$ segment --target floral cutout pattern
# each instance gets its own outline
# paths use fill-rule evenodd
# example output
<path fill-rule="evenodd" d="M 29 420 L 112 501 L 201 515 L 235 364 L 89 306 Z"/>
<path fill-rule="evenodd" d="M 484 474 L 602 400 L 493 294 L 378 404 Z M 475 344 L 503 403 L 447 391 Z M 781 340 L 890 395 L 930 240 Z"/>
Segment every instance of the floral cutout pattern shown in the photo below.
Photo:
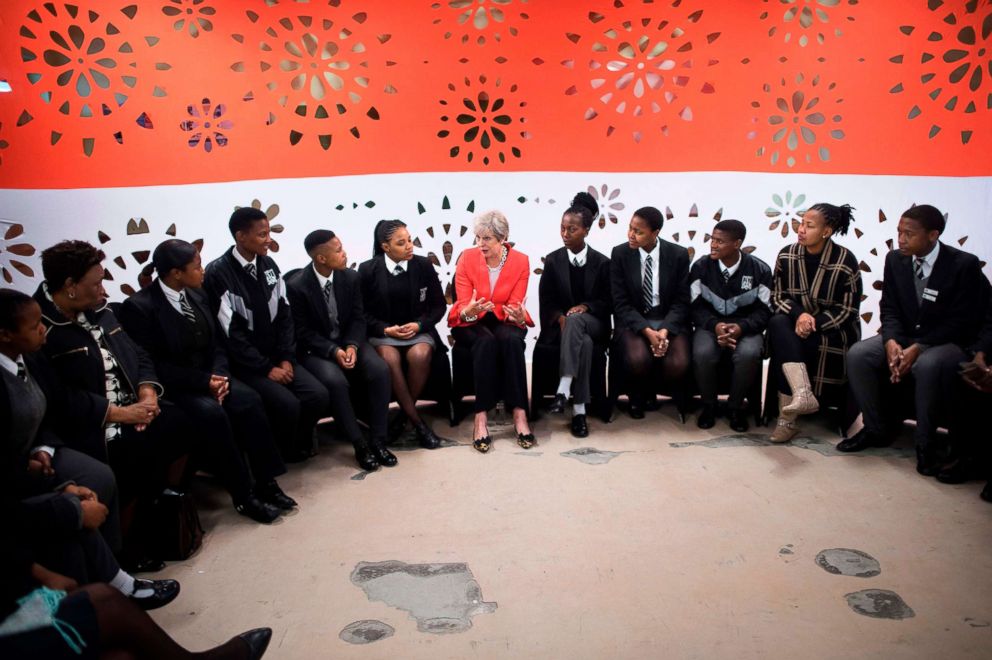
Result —
<path fill-rule="evenodd" d="M 265 214 L 270 224 L 270 234 L 279 234 L 283 232 L 285 228 L 282 224 L 274 222 L 280 213 L 280 208 L 278 204 L 274 203 L 265 208 Z M 279 252 L 280 246 L 276 239 L 270 235 L 270 250 L 274 252 Z M 262 211 L 262 202 L 258 199 L 253 199 L 249 207 Z M 235 206 L 235 210 L 242 207 Z"/>
<path fill-rule="evenodd" d="M 36 70 L 27 73 L 28 81 L 39 89 L 41 98 L 58 113 L 65 117 L 92 121 L 116 115 L 129 100 L 138 84 L 139 53 L 114 21 L 133 20 L 138 10 L 137 5 L 124 6 L 113 20 L 94 10 L 81 10 L 77 4 L 49 2 L 29 12 L 18 34 L 22 39 L 21 60 Z M 80 139 L 85 156 L 92 155 L 96 138 L 90 133 Z M 156 46 L 158 37 L 148 36 L 139 44 L 140 48 Z M 52 129 L 51 144 L 57 144 L 63 136 L 63 131 Z M 161 87 L 155 86 L 151 95 L 162 97 L 167 94 Z M 118 143 L 123 143 L 123 131 L 119 129 L 112 134 Z M 18 126 L 29 122 L 34 118 L 25 111 Z M 169 70 L 170 66 L 162 61 L 154 64 L 159 71 Z"/>
<path fill-rule="evenodd" d="M 531 135 L 520 126 L 527 121 L 522 113 L 527 103 L 518 99 L 519 93 L 518 86 L 514 84 L 506 86 L 501 78 L 490 78 L 482 74 L 476 79 L 464 78 L 461 87 L 449 82 L 448 89 L 452 96 L 438 100 L 444 112 L 440 119 L 444 127 L 436 135 L 443 139 L 451 138 L 458 143 L 449 148 L 449 156 L 453 159 L 463 155 L 467 163 L 480 162 L 487 166 L 496 162 L 506 164 L 507 155 L 520 159 L 522 153 L 517 139 L 529 139 Z"/>
<path fill-rule="evenodd" d="M 840 126 L 844 119 L 839 110 L 843 100 L 837 93 L 837 83 L 825 83 L 818 74 L 809 79 L 801 73 L 792 78 L 782 78 L 774 85 L 766 83 L 763 87 L 763 98 L 751 102 L 751 106 L 760 114 L 752 118 L 753 129 L 747 134 L 748 139 L 753 140 L 764 136 L 763 143 L 756 152 L 757 157 L 768 156 L 771 166 L 783 163 L 792 169 L 797 163 L 811 164 L 815 157 L 824 162 L 829 161 L 831 153 L 828 140 L 844 140 L 845 134 Z M 766 137 L 765 124 L 772 135 Z"/>
<path fill-rule="evenodd" d="M 841 5 L 856 6 L 860 0 L 762 0 L 767 4 L 771 4 L 776 8 L 763 11 L 760 16 L 762 21 L 769 19 L 773 21 L 781 20 L 781 24 L 774 25 L 769 29 L 768 36 L 773 37 L 780 32 L 784 33 L 784 43 L 793 42 L 804 48 L 811 42 L 811 38 L 821 45 L 825 43 L 828 36 L 841 37 L 843 32 L 839 26 L 842 18 L 851 23 L 856 19 L 850 14 L 840 17 L 838 9 Z M 784 9 L 779 20 L 777 10 Z"/>
<path fill-rule="evenodd" d="M 0 230 L 4 231 L 0 242 L 0 275 L 6 284 L 13 284 L 15 272 L 27 278 L 35 278 L 35 273 L 32 267 L 19 258 L 31 257 L 35 255 L 37 249 L 32 245 L 22 240 L 24 229 L 22 224 L 0 220 Z"/>
<path fill-rule="evenodd" d="M 265 87 L 279 108 L 288 111 L 285 115 L 291 126 L 288 134 L 290 145 L 295 146 L 308 134 L 313 135 L 322 150 L 328 150 L 336 134 L 345 131 L 358 140 L 361 136 L 360 124 L 364 121 L 380 121 L 379 110 L 366 100 L 366 90 L 378 84 L 386 94 L 397 93 L 393 85 L 374 81 L 370 65 L 377 50 L 391 39 L 391 35 L 383 33 L 371 35 L 365 25 L 369 19 L 367 12 L 337 13 L 340 0 L 328 0 L 332 12 L 319 20 L 309 13 L 262 21 L 262 15 L 252 10 L 245 11 L 249 21 L 263 29 L 259 42 L 257 59 L 232 63 L 231 70 L 241 73 L 256 68 L 268 78 Z M 270 111 L 266 124 L 271 126 L 281 119 Z M 240 43 L 245 43 L 249 37 L 239 33 L 231 36 Z M 257 97 L 254 90 L 245 95 L 246 102 Z M 385 67 L 392 67 L 396 62 L 386 60 Z M 279 3 L 270 0 L 268 4 L 273 7 Z"/>
<path fill-rule="evenodd" d="M 617 214 L 625 209 L 625 204 L 618 199 L 621 193 L 620 189 L 616 188 L 611 190 L 607 184 L 602 184 L 598 189 L 593 185 L 588 186 L 587 191 L 596 201 L 600 209 L 600 213 L 596 221 L 600 229 L 606 228 L 607 222 L 614 224 L 618 223 L 619 219 Z"/>
<path fill-rule="evenodd" d="M 431 9 L 442 12 L 446 15 L 433 19 L 433 25 L 445 25 L 444 40 L 457 38 L 463 46 L 472 42 L 480 46 L 487 44 L 487 37 L 497 43 L 502 42 L 504 32 L 515 38 L 520 33 L 516 23 L 530 19 L 529 14 L 524 11 L 527 0 L 442 0 L 431 4 Z"/>
<path fill-rule="evenodd" d="M 101 248 L 107 254 L 107 259 L 104 263 L 105 271 L 104 279 L 117 283 L 121 294 L 129 296 L 151 283 L 153 271 L 150 260 L 155 247 L 164 240 L 177 237 L 177 226 L 171 223 L 162 233 L 152 233 L 150 225 L 145 218 L 130 218 L 125 226 L 123 235 L 115 237 L 103 230 L 97 231 L 97 238 Z M 189 241 L 202 252 L 203 239 Z"/>
<path fill-rule="evenodd" d="M 910 40 L 905 51 L 890 58 L 890 62 L 901 65 L 918 60 L 925 69 L 919 80 L 922 92 L 914 95 L 926 99 L 927 115 L 961 114 L 974 123 L 960 130 L 961 145 L 969 144 L 976 127 L 989 127 L 992 108 L 992 3 L 970 0 L 954 5 L 948 10 L 942 0 L 929 0 L 928 5 L 930 11 L 944 13 L 942 25 L 926 34 L 912 25 L 899 26 L 900 32 Z M 900 94 L 906 91 L 908 85 L 917 86 L 914 80 L 899 82 L 888 91 L 893 94 Z M 931 119 L 928 137 L 932 140 L 942 131 L 940 119 Z M 920 104 L 914 104 L 909 111 L 907 119 L 914 120 L 925 113 Z"/>
<path fill-rule="evenodd" d="M 9 147 L 9 143 L 5 138 L 0 137 L 0 167 L 3 163 L 3 151 Z M 0 122 L 0 134 L 2 134 L 3 128 L 3 124 L 4 123 Z"/>
<path fill-rule="evenodd" d="M 227 107 L 223 104 L 212 105 L 209 98 L 203 98 L 199 104 L 191 104 L 187 106 L 187 113 L 191 118 L 180 122 L 180 128 L 190 134 L 187 141 L 190 148 L 195 148 L 201 145 L 206 153 L 210 153 L 215 145 L 219 147 L 225 147 L 228 143 L 227 135 L 220 131 L 227 131 L 234 127 L 230 120 L 222 119 Z"/>
<path fill-rule="evenodd" d="M 202 32 L 210 32 L 213 28 L 213 24 L 209 17 L 216 15 L 216 9 L 209 5 L 205 4 L 206 0 L 168 0 L 162 8 L 162 13 L 171 18 L 176 18 L 173 27 L 177 32 L 186 29 L 192 38 L 198 38 Z"/>
<path fill-rule="evenodd" d="M 715 224 L 722 220 L 724 213 L 723 208 L 719 208 L 712 216 L 712 221 L 699 221 L 699 212 L 697 203 L 693 203 L 685 217 L 676 216 L 670 207 L 666 207 L 663 231 L 668 232 L 672 241 L 685 247 L 689 254 L 690 264 L 694 261 L 697 254 L 697 246 L 700 253 L 707 253 L 709 249 L 708 244 L 711 238 L 711 232 Z M 741 251 L 749 254 L 755 251 L 755 246 L 744 246 Z M 669 231 L 675 229 L 674 233 Z"/>
<path fill-rule="evenodd" d="M 643 7 L 646 16 L 631 18 L 623 0 L 614 0 L 614 11 L 608 14 L 589 11 L 587 19 L 594 27 L 589 36 L 567 31 L 566 38 L 583 49 L 578 58 L 562 61 L 565 68 L 574 69 L 586 60 L 589 78 L 582 87 L 573 84 L 564 91 L 566 95 L 592 95 L 595 101 L 585 109 L 584 118 L 589 121 L 602 117 L 607 121 L 606 135 L 612 135 L 617 127 L 607 119 L 614 114 L 641 118 L 666 136 L 669 131 L 669 122 L 675 118 L 688 122 L 694 119 L 690 102 L 694 94 L 713 94 L 716 86 L 706 79 L 705 70 L 720 63 L 705 54 L 705 47 L 720 38 L 720 32 L 705 33 L 698 25 L 704 13 L 701 9 L 689 13 L 681 8 L 682 0 L 673 0 L 663 11 L 653 6 Z M 632 139 L 639 144 L 645 133 L 639 127 L 631 132 Z"/>
<path fill-rule="evenodd" d="M 474 246 L 474 237 L 469 226 L 465 225 L 466 219 L 465 213 L 474 214 L 476 206 L 474 200 L 468 202 L 464 211 L 453 209 L 448 196 L 443 196 L 439 210 L 430 209 L 423 203 L 418 201 L 417 208 L 420 223 L 426 223 L 427 227 L 422 234 L 415 236 L 413 242 L 415 247 L 427 251 L 426 257 L 434 266 L 442 286 L 447 304 L 452 305 L 454 275 L 458 256 L 466 249 Z"/>
<path fill-rule="evenodd" d="M 772 195 L 773 206 L 766 207 L 765 215 L 773 221 L 768 226 L 769 231 L 776 231 L 781 234 L 782 238 L 787 238 L 791 229 L 793 233 L 797 233 L 802 217 L 806 210 L 804 204 L 806 200 L 806 194 L 793 195 L 792 191 L 787 191 L 784 197 L 776 193 Z"/>

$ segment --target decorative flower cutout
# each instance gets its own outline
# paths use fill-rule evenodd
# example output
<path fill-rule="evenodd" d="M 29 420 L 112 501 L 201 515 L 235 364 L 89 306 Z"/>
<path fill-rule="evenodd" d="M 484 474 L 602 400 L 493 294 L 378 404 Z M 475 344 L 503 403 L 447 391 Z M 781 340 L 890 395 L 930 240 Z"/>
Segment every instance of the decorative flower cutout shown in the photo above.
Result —
<path fill-rule="evenodd" d="M 137 50 L 125 37 L 122 28 L 97 11 L 89 9 L 81 10 L 78 4 L 47 2 L 38 8 L 30 11 L 18 34 L 21 39 L 21 60 L 37 70 L 27 72 L 28 81 L 39 88 L 41 98 L 61 115 L 93 121 L 113 116 L 129 99 L 138 84 L 139 65 L 146 60 L 138 50 L 154 46 L 159 40 L 155 37 L 144 37 Z M 51 144 L 57 144 L 72 125 L 61 121 L 51 132 Z M 81 139 L 84 155 L 91 156 L 96 139 L 87 131 Z M 129 5 L 120 10 L 121 18 L 132 20 L 137 12 L 137 5 Z M 31 122 L 34 118 L 25 111 L 17 125 Z M 155 86 L 151 95 L 161 97 L 167 95 L 161 87 Z M 171 68 L 167 63 L 159 62 L 153 64 L 159 71 Z M 118 143 L 123 143 L 123 131 L 119 130 L 113 134 Z"/>
<path fill-rule="evenodd" d="M 3 165 L 2 151 L 9 147 L 9 142 L 1 137 L 0 140 L 0 165 Z M 0 122 L 0 131 L 2 131 L 4 123 Z"/>
<path fill-rule="evenodd" d="M 621 201 L 616 201 L 621 193 L 619 188 L 611 190 L 606 184 L 604 184 L 598 189 L 594 186 L 588 186 L 587 191 L 597 202 L 600 208 L 600 214 L 596 222 L 601 229 L 605 228 L 608 221 L 613 224 L 617 224 L 619 219 L 617 213 L 625 209 L 625 204 Z"/>
<path fill-rule="evenodd" d="M 791 229 L 794 233 L 798 233 L 798 229 L 803 215 L 806 209 L 803 205 L 806 200 L 806 194 L 793 195 L 792 191 L 786 191 L 784 198 L 778 194 L 773 194 L 772 198 L 774 205 L 766 208 L 765 215 L 773 220 L 769 226 L 769 231 L 778 231 L 783 238 L 787 238 Z"/>
<path fill-rule="evenodd" d="M 582 53 L 580 61 L 588 61 L 589 78 L 581 84 L 569 86 L 564 94 L 595 97 L 584 116 L 586 120 L 595 120 L 605 108 L 616 114 L 640 118 L 655 117 L 663 136 L 669 133 L 668 121 L 674 116 L 684 121 L 693 121 L 693 111 L 689 102 L 694 94 L 710 94 L 716 91 L 714 84 L 706 80 L 705 69 L 719 64 L 718 60 L 705 56 L 705 47 L 719 38 L 720 32 L 703 33 L 698 26 L 703 14 L 702 9 L 687 13 L 680 0 L 673 0 L 663 11 L 651 5 L 644 18 L 627 18 L 631 13 L 622 0 L 615 0 L 612 14 L 589 12 L 588 20 L 593 26 L 605 21 L 606 29 L 598 27 L 587 36 L 569 32 L 565 36 L 576 45 L 589 44 L 589 50 Z M 640 142 L 644 134 L 642 129 L 631 131 L 634 142 Z M 561 63 L 568 69 L 576 69 L 576 59 L 567 59 Z M 611 136 L 617 127 L 609 123 L 605 132 Z"/>
<path fill-rule="evenodd" d="M 307 14 L 282 17 L 267 24 L 259 42 L 259 58 L 254 62 L 235 62 L 231 68 L 238 73 L 255 66 L 268 78 L 265 88 L 275 99 L 278 106 L 291 112 L 286 115 L 293 125 L 289 132 L 290 145 L 298 145 L 306 133 L 312 133 L 323 150 L 329 149 L 335 133 L 344 128 L 357 140 L 361 136 L 359 124 L 362 119 L 379 121 L 379 110 L 365 100 L 366 90 L 373 86 L 373 60 L 376 49 L 391 40 L 390 34 L 375 34 L 373 44 L 363 35 L 372 36 L 364 25 L 369 20 L 366 12 L 349 13 L 335 12 L 340 0 L 328 0 L 329 9 L 322 9 L 320 21 Z M 249 10 L 245 12 L 253 25 L 263 19 L 259 13 Z M 398 91 L 392 85 L 379 83 L 386 94 Z M 270 111 L 266 125 L 275 124 L 280 118 Z M 232 37 L 241 44 L 247 40 L 245 34 L 236 34 Z M 244 100 L 255 99 L 255 93 L 249 91 Z M 396 62 L 386 61 L 384 67 L 392 67 Z M 276 0 L 269 0 L 269 6 L 277 6 Z"/>
<path fill-rule="evenodd" d="M 453 280 L 458 256 L 466 249 L 474 245 L 474 235 L 465 224 L 465 213 L 474 214 L 476 206 L 474 200 L 468 203 L 464 212 L 453 210 L 448 196 L 444 196 L 441 203 L 440 211 L 430 209 L 423 203 L 417 202 L 418 222 L 429 224 L 424 232 L 414 237 L 414 246 L 419 249 L 426 249 L 428 258 L 437 271 L 448 305 L 452 304 Z"/>
<path fill-rule="evenodd" d="M 226 107 L 223 103 L 212 106 L 209 98 L 204 98 L 199 105 L 187 105 L 187 112 L 193 119 L 184 120 L 179 127 L 184 131 L 193 133 L 188 137 L 188 145 L 194 149 L 202 143 L 205 152 L 210 153 L 215 143 L 218 147 L 227 147 L 228 137 L 220 130 L 229 130 L 234 127 L 232 121 L 220 118 L 226 113 Z"/>
<path fill-rule="evenodd" d="M 507 153 L 516 158 L 521 158 L 521 149 L 512 142 L 517 138 L 529 139 L 529 133 L 519 128 L 527 120 L 521 115 L 527 102 L 514 100 L 519 88 L 514 83 L 505 88 L 500 77 L 492 81 L 484 75 L 478 77 L 478 89 L 467 76 L 461 90 L 454 84 L 449 84 L 448 88 L 456 97 L 438 101 L 447 111 L 440 119 L 446 127 L 437 133 L 438 137 L 443 139 L 451 137 L 462 144 L 453 145 L 449 151 L 450 157 L 455 158 L 464 153 L 468 163 L 472 163 L 478 153 L 484 166 L 497 160 L 505 164 Z"/>
<path fill-rule="evenodd" d="M 990 126 L 989 113 L 992 108 L 992 3 L 969 0 L 947 12 L 939 23 L 935 20 L 924 40 L 923 31 L 917 32 L 917 26 L 904 25 L 899 28 L 902 34 L 911 39 L 905 52 L 890 58 L 891 62 L 898 64 L 919 59 L 924 71 L 919 80 L 920 84 L 912 96 L 919 98 L 928 97 L 928 116 L 944 114 L 970 115 L 963 118 L 973 122 L 972 126 L 965 125 L 960 131 L 961 144 L 968 144 L 973 134 L 975 125 L 986 127 Z M 903 80 L 890 89 L 890 93 L 903 93 L 908 85 L 917 88 L 915 80 Z M 933 139 L 943 128 L 935 118 L 931 123 L 928 138 Z M 930 0 L 928 7 L 932 12 L 943 11 L 944 1 Z M 912 120 L 923 114 L 923 109 L 917 103 L 909 111 L 908 118 Z"/>
<path fill-rule="evenodd" d="M 765 101 L 756 100 L 750 105 L 761 113 L 769 113 L 763 117 L 753 117 L 752 122 L 757 127 L 747 134 L 748 140 L 763 137 L 764 144 L 757 150 L 756 155 L 762 157 L 770 153 L 770 164 L 776 165 L 783 161 L 791 169 L 798 162 L 812 163 L 814 155 L 824 162 L 831 159 L 827 139 L 842 140 L 846 134 L 839 126 L 843 119 L 837 108 L 844 100 L 836 96 L 836 83 L 829 83 L 824 88 L 819 74 L 808 80 L 803 74 L 798 74 L 792 81 L 782 78 L 774 88 L 769 83 L 763 86 Z M 762 118 L 769 128 L 770 136 L 762 129 Z"/>
<path fill-rule="evenodd" d="M 206 32 L 212 31 L 213 27 L 212 21 L 205 17 L 215 15 L 216 11 L 213 7 L 204 4 L 206 0 L 168 0 L 167 4 L 162 8 L 162 13 L 170 17 L 180 17 L 174 22 L 173 26 L 176 31 L 182 31 L 186 26 L 191 37 L 196 38 L 200 35 L 201 31 Z"/>
<path fill-rule="evenodd" d="M 281 234 L 284 230 L 284 226 L 278 223 L 274 223 L 275 218 L 280 214 L 280 208 L 278 204 L 272 203 L 265 210 L 265 214 L 270 224 L 270 232 L 273 234 Z M 270 237 L 270 250 L 277 253 L 281 247 L 274 237 Z M 258 199 L 253 199 L 250 207 L 258 210 L 262 210 L 262 202 Z M 235 206 L 235 210 L 242 207 Z"/>
<path fill-rule="evenodd" d="M 23 225 L 0 220 L 0 228 L 4 231 L 3 236 L 0 240 L 0 273 L 7 284 L 13 284 L 15 271 L 28 278 L 34 278 L 35 274 L 32 267 L 15 257 L 32 257 L 36 251 L 35 247 L 28 243 L 15 240 L 20 238 L 24 232 Z"/>
<path fill-rule="evenodd" d="M 163 241 L 177 236 L 176 224 L 170 224 L 164 232 L 153 234 L 146 218 L 130 218 L 126 224 L 124 234 L 116 238 L 102 230 L 97 232 L 98 241 L 107 256 L 104 279 L 108 281 L 119 282 L 119 292 L 125 296 L 133 295 L 136 291 L 148 285 L 152 280 L 151 256 L 155 248 Z M 203 238 L 190 241 L 202 252 Z"/>
<path fill-rule="evenodd" d="M 514 19 L 529 20 L 529 15 L 519 9 L 518 5 L 526 4 L 527 0 L 503 0 L 445 0 L 441 2 L 435 2 L 430 6 L 434 10 L 440 10 L 447 14 L 455 14 L 457 26 L 444 32 L 444 39 L 452 39 L 457 31 L 462 31 L 459 43 L 468 44 L 472 39 L 480 46 L 486 44 L 487 34 L 495 42 L 499 43 L 503 40 L 502 29 L 515 38 L 519 33 L 518 28 L 513 24 Z M 450 19 L 440 17 L 433 20 L 433 25 L 450 24 Z"/>
<path fill-rule="evenodd" d="M 676 216 L 670 208 L 666 206 L 664 230 L 676 229 L 670 235 L 672 240 L 676 243 L 686 247 L 691 263 L 695 258 L 698 246 L 700 252 L 708 253 L 709 249 L 707 245 L 712 237 L 710 232 L 713 228 L 723 217 L 723 209 L 719 208 L 712 216 L 712 221 L 699 221 L 698 205 L 694 202 L 684 218 Z M 742 246 L 742 252 L 749 253 L 754 252 L 755 246 Z"/>
<path fill-rule="evenodd" d="M 803 48 L 810 42 L 810 34 L 814 35 L 818 44 L 824 44 L 829 33 L 838 38 L 843 35 L 838 19 L 831 23 L 831 10 L 843 4 L 843 0 L 764 0 L 765 4 L 770 3 L 784 6 L 785 10 L 781 17 L 781 25 L 773 25 L 767 34 L 774 37 L 781 27 L 784 34 L 784 42 L 789 44 L 795 34 L 799 35 L 796 41 Z M 769 11 L 764 11 L 760 16 L 761 20 L 771 19 L 776 21 L 776 16 Z M 859 0 L 846 0 L 846 4 L 850 6 L 857 5 Z M 851 23 L 855 20 L 854 16 L 846 15 L 845 19 Z"/>

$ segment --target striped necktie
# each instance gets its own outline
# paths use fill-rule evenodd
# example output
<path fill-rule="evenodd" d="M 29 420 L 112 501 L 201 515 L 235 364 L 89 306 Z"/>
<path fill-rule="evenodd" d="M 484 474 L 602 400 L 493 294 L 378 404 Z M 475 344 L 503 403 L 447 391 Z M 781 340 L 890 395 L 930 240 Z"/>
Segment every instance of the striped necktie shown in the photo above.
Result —
<path fill-rule="evenodd" d="M 256 267 L 254 262 L 250 262 L 245 266 L 245 270 L 248 274 L 248 275 L 254 279 L 257 279 L 256 274 Z"/>
<path fill-rule="evenodd" d="M 644 275 L 642 287 L 643 303 L 645 311 L 650 310 L 653 306 L 653 275 L 652 258 L 649 254 L 645 259 L 644 270 Z"/>
<path fill-rule="evenodd" d="M 729 269 L 723 269 L 722 271 L 723 279 L 725 283 L 729 283 L 731 276 Z"/>
<path fill-rule="evenodd" d="M 27 372 L 24 363 L 19 361 L 17 364 L 17 375 L 20 380 L 26 383 L 28 379 L 27 376 Z"/>
<path fill-rule="evenodd" d="M 573 265 L 577 268 L 581 267 L 581 263 L 580 265 L 579 260 L 576 256 L 574 259 L 573 257 Z"/>
<path fill-rule="evenodd" d="M 921 280 L 924 279 L 924 272 L 923 268 L 925 261 L 923 258 L 916 257 L 914 264 L 914 271 L 917 278 Z"/>
<path fill-rule="evenodd" d="M 181 292 L 179 298 L 180 306 L 180 310 L 183 316 L 192 324 L 196 324 L 196 316 L 194 311 L 186 296 L 185 292 Z"/>
<path fill-rule="evenodd" d="M 404 273 L 404 269 L 401 265 L 397 264 L 393 272 L 393 275 L 396 276 L 402 275 Z"/>

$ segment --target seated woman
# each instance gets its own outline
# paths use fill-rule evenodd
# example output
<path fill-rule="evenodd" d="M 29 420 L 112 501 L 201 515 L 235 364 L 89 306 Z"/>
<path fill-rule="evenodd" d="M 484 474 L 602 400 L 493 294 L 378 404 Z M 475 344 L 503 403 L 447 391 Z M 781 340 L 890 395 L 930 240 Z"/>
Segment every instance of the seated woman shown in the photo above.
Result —
<path fill-rule="evenodd" d="M 534 325 L 525 305 L 529 273 L 529 258 L 506 243 L 509 235 L 508 221 L 500 211 L 489 211 L 477 217 L 473 223 L 477 247 L 467 249 L 459 256 L 455 276 L 456 300 L 449 313 L 448 321 L 456 342 L 468 346 L 472 354 L 475 391 L 475 420 L 473 434 L 473 446 L 482 453 L 489 452 L 492 442 L 489 434 L 487 413 L 501 398 L 511 411 L 519 445 L 526 450 L 536 444 L 527 419 L 527 391 L 524 341 L 528 327 Z"/>
<path fill-rule="evenodd" d="M 180 489 L 193 428 L 186 414 L 173 405 L 159 400 L 162 389 L 149 356 L 125 333 L 105 301 L 103 252 L 83 241 L 63 241 L 43 251 L 41 257 L 44 280 L 34 295 L 42 311 L 42 320 L 48 330 L 44 350 L 65 390 L 65 409 L 58 412 L 60 438 L 68 445 L 110 465 L 117 480 L 122 506 L 122 523 L 125 527 L 134 514 L 134 503 L 139 497 L 147 503 L 167 485 Z M 125 535 L 125 552 L 137 550 Z"/>
<path fill-rule="evenodd" d="M 576 437 L 587 437 L 589 432 L 586 417 L 586 406 L 590 401 L 590 377 L 594 344 L 607 342 L 610 332 L 610 290 L 609 259 L 586 244 L 585 240 L 599 211 L 598 205 L 589 193 L 579 192 L 561 218 L 560 233 L 564 246 L 546 256 L 539 287 L 541 331 L 537 344 L 554 346 L 559 352 L 559 370 L 560 380 L 551 412 L 563 414 L 570 394 L 574 393 L 571 432 Z"/>
<path fill-rule="evenodd" d="M 172 580 L 155 581 L 137 580 L 121 569 L 101 531 L 116 523 L 116 486 L 110 469 L 95 459 L 65 447 L 51 431 L 51 419 L 58 410 L 49 406 L 49 394 L 58 388 L 44 358 L 37 353 L 46 341 L 40 306 L 29 296 L 11 289 L 0 289 L 0 498 L 11 515 L 4 515 L 6 542 L 2 545 L 21 544 L 47 565 L 67 574 L 80 583 L 107 582 L 146 609 L 161 607 L 179 595 L 179 584 Z M 75 482 L 77 478 L 92 484 L 97 491 Z"/>
<path fill-rule="evenodd" d="M 434 326 L 444 317 L 446 303 L 436 271 L 427 258 L 413 255 L 413 244 L 405 223 L 399 220 L 382 220 L 376 226 L 374 232 L 373 258 L 361 264 L 359 270 L 369 342 L 383 359 L 389 369 L 393 393 L 401 409 L 399 424 L 409 420 L 415 428 L 420 445 L 428 449 L 439 448 L 441 440 L 419 415 L 416 408 L 416 402 L 429 378 L 434 351 L 447 351 Z"/>
<path fill-rule="evenodd" d="M 204 275 L 200 255 L 194 246 L 184 240 L 170 239 L 156 247 L 151 260 L 159 277 L 149 286 L 131 296 L 121 307 L 120 320 L 127 334 L 151 356 L 169 400 L 183 410 L 195 424 L 210 468 L 215 471 L 232 497 L 237 512 L 260 523 L 270 523 L 297 504 L 282 492 L 275 478 L 286 471 L 278 451 L 261 398 L 256 391 L 230 375 L 223 338 L 202 288 Z"/>
<path fill-rule="evenodd" d="M 781 249 L 776 261 L 771 305 L 774 313 L 769 322 L 768 333 L 772 369 L 777 370 L 779 386 L 779 415 L 777 426 L 770 439 L 774 442 L 788 442 L 799 432 L 797 417 L 819 410 L 818 398 L 830 387 L 843 387 L 846 383 L 846 354 L 849 347 L 860 339 L 859 309 L 862 290 L 862 280 L 857 259 L 852 253 L 832 240 L 833 235 L 845 235 L 853 219 L 851 207 L 819 203 L 805 212 L 798 230 L 798 242 Z"/>
<path fill-rule="evenodd" d="M 635 212 L 630 222 L 627 242 L 613 248 L 610 265 L 615 324 L 614 345 L 622 362 L 627 382 L 630 416 L 635 419 L 643 418 L 646 398 L 654 399 L 656 389 L 653 380 L 659 372 L 662 379 L 670 383 L 678 382 L 684 375 L 689 365 L 689 255 L 685 248 L 659 238 L 664 216 L 655 207 L 644 207 Z"/>

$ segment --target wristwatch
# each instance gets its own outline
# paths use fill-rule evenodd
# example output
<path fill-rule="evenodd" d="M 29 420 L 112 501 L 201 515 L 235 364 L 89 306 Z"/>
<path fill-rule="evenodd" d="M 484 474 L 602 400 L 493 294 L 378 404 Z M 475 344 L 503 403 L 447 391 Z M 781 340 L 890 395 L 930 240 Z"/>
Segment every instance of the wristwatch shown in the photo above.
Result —
<path fill-rule="evenodd" d="M 465 314 L 464 309 L 460 315 L 463 322 L 468 323 L 474 322 L 478 320 L 478 315 L 469 316 Z"/>

